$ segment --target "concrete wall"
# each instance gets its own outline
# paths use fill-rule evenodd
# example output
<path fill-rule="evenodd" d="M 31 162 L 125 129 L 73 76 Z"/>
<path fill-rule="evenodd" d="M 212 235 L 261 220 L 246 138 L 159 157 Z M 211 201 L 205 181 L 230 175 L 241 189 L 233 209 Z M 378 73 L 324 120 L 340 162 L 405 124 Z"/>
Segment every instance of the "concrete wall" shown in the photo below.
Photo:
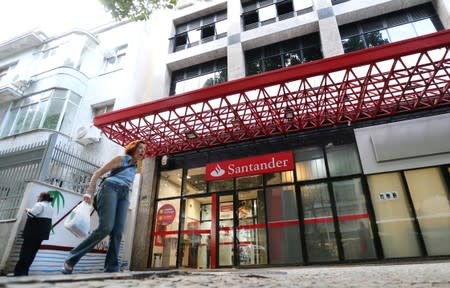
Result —
<path fill-rule="evenodd" d="M 155 190 L 156 182 L 155 184 L 156 164 L 154 158 L 146 158 L 142 164 L 142 173 L 143 177 L 141 183 L 140 192 L 137 201 L 137 207 L 134 237 L 133 241 L 130 268 L 132 270 L 147 270 L 150 253 L 151 230 L 153 226 L 154 206 L 156 194 Z"/>
<path fill-rule="evenodd" d="M 364 174 L 369 174 L 432 166 L 446 164 L 450 163 L 450 129 L 447 127 L 450 122 L 450 113 L 441 115 L 416 119 L 357 129 L 355 129 L 356 140 L 363 168 Z"/>

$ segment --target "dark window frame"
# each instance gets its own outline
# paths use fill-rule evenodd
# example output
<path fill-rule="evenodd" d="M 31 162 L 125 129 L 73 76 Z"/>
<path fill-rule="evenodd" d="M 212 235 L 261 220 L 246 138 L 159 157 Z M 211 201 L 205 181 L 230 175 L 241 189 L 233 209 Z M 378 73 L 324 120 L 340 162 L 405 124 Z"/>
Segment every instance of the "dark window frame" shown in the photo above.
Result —
<path fill-rule="evenodd" d="M 243 6 L 242 4 L 243 12 L 241 16 L 242 20 L 243 30 L 246 31 L 280 21 L 305 14 L 313 11 L 312 7 L 296 11 L 295 10 L 294 4 L 293 0 L 254 0 L 246 3 Z M 273 18 L 262 21 L 260 21 L 259 14 L 259 10 L 266 7 L 270 6 L 275 5 L 277 15 Z"/>
<path fill-rule="evenodd" d="M 275 57 L 279 57 L 281 62 L 281 68 L 290 67 L 288 66 L 296 65 L 315 60 L 322 59 L 323 57 L 319 33 L 313 33 L 307 35 L 287 40 L 277 43 L 245 51 L 246 76 L 248 76 L 274 70 L 275 69 L 266 69 L 268 64 L 266 61 Z M 297 54 L 300 53 L 300 63 L 296 63 L 291 65 L 286 65 L 287 55 L 290 54 Z M 308 61 L 309 57 L 305 57 L 305 51 L 313 49 L 320 51 L 321 57 L 315 57 Z M 250 65 L 256 65 L 257 72 L 253 73 L 249 71 Z"/>
<path fill-rule="evenodd" d="M 188 67 L 178 70 L 172 72 L 172 76 L 169 95 L 176 95 L 175 93 L 177 83 L 191 79 L 197 78 L 211 73 L 224 73 L 225 81 L 220 81 L 216 82 L 216 78 L 212 84 L 212 85 L 216 85 L 216 84 L 228 81 L 227 74 L 227 58 L 225 57 Z"/>
<path fill-rule="evenodd" d="M 430 19 L 437 31 L 442 30 L 443 26 L 439 19 L 437 13 L 430 2 L 424 4 L 378 16 L 356 22 L 343 25 L 339 27 L 341 38 L 345 53 L 364 49 L 385 44 L 395 42 L 390 39 L 387 42 L 382 39 L 379 44 L 373 45 L 369 45 L 368 38 L 377 33 L 403 25 L 408 24 L 412 24 L 423 20 Z M 345 41 L 358 41 L 358 49 L 345 49 Z"/>
<path fill-rule="evenodd" d="M 169 39 L 173 43 L 173 48 L 172 52 L 176 52 L 182 50 L 205 43 L 222 38 L 226 36 L 226 32 L 219 34 L 217 33 L 216 24 L 222 21 L 227 20 L 227 9 L 211 14 L 201 17 L 195 19 L 175 26 L 175 35 Z M 194 31 L 198 31 L 200 34 L 199 41 L 190 42 L 188 33 Z M 203 36 L 205 30 L 209 30 L 209 29 L 213 29 L 213 35 Z"/>

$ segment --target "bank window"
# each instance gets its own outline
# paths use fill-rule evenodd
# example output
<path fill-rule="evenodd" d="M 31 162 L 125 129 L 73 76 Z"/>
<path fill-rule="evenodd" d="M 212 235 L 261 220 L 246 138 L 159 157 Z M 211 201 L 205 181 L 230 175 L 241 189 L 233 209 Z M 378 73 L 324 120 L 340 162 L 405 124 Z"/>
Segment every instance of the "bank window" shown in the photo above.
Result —
<path fill-rule="evenodd" d="M 360 178 L 341 181 L 336 181 L 332 183 L 341 234 L 341 238 L 345 260 L 364 259 L 376 258 L 375 248 L 373 240 L 373 234 L 371 228 L 369 217 L 366 207 L 366 202 L 363 193 L 362 183 Z"/>
<path fill-rule="evenodd" d="M 342 176 L 360 173 L 361 169 L 357 150 L 355 145 L 349 144 L 350 145 L 345 145 L 326 147 L 327 160 L 330 172 L 330 176 Z"/>
<path fill-rule="evenodd" d="M 334 221 L 332 214 L 330 197 L 327 184 L 321 183 L 322 184 L 305 185 L 300 187 L 304 214 L 305 234 L 306 243 L 308 254 L 308 258 L 310 262 L 325 262 L 338 260 L 338 254 L 336 240 L 335 236 Z"/>
<path fill-rule="evenodd" d="M 301 181 L 325 178 L 327 177 L 324 157 L 322 149 L 318 147 L 313 147 L 309 148 L 300 149 L 295 151 L 296 171 L 297 180 Z"/>
<path fill-rule="evenodd" d="M 314 33 L 312 34 L 292 39 L 247 51 L 245 52 L 246 72 L 247 75 L 251 75 L 304 63 L 323 58 L 321 47 L 320 38 L 318 33 Z"/>
<path fill-rule="evenodd" d="M 444 29 L 432 5 L 428 3 L 423 5 L 375 17 L 358 22 L 344 25 L 339 28 L 342 40 L 343 47 L 345 52 L 349 52 L 381 45 L 432 33 Z"/>
<path fill-rule="evenodd" d="M 198 89 L 215 85 L 219 83 L 227 82 L 227 60 L 228 59 L 224 58 L 219 59 L 192 66 L 187 68 L 175 71 L 172 72 L 172 79 L 171 84 L 170 95 L 178 94 Z"/>
<path fill-rule="evenodd" d="M 184 186 L 183 193 L 186 194 L 192 194 L 205 193 L 206 191 L 205 171 L 205 167 L 201 167 L 197 168 L 194 168 L 188 169 L 186 174 L 186 178 L 184 182 Z"/>
<path fill-rule="evenodd" d="M 233 190 L 234 186 L 233 180 L 220 180 L 216 181 L 211 181 L 208 183 L 209 187 L 209 192 L 213 192 L 226 191 Z"/>
<path fill-rule="evenodd" d="M 171 40 L 173 44 L 173 52 L 175 52 L 199 45 L 204 43 L 222 38 L 227 35 L 226 28 L 227 30 L 227 12 L 225 10 L 219 12 L 198 18 L 191 21 L 179 24 L 175 26 L 176 34 Z"/>
<path fill-rule="evenodd" d="M 177 169 L 175 170 L 165 171 L 161 171 L 159 179 L 158 188 L 158 198 L 164 198 L 180 196 L 181 194 L 182 173 L 182 169 Z"/>
<path fill-rule="evenodd" d="M 263 182 L 263 178 L 262 175 L 256 175 L 254 176 L 242 177 L 236 178 L 236 188 L 238 189 L 242 189 L 253 188 L 262 186 Z"/>
<path fill-rule="evenodd" d="M 178 248 L 178 239 L 180 212 L 180 199 L 173 200 L 168 200 L 158 201 L 157 204 L 156 215 L 154 225 L 152 257 L 151 267 L 176 267 L 177 254 Z"/>
<path fill-rule="evenodd" d="M 21 133 L 35 129 L 42 128 L 50 129 L 70 134 L 78 107 L 81 100 L 81 96 L 69 90 L 63 89 L 55 89 L 39 93 L 16 101 L 9 112 L 1 136 L 8 136 Z"/>
<path fill-rule="evenodd" d="M 265 184 L 268 185 L 273 185 L 285 183 L 292 183 L 294 180 L 294 176 L 293 171 L 282 171 L 284 172 L 279 172 L 267 174 L 264 175 Z"/>

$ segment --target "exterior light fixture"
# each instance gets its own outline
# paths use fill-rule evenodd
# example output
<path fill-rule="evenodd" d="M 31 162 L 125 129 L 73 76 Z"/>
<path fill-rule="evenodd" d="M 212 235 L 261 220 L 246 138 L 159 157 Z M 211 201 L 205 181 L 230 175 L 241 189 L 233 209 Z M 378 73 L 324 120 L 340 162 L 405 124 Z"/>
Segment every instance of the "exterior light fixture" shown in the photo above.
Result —
<path fill-rule="evenodd" d="M 411 84 L 411 83 L 407 85 L 406 84 L 405 90 L 414 90 L 414 89 L 422 87 L 422 85 Z"/>
<path fill-rule="evenodd" d="M 284 118 L 287 120 L 292 120 L 294 117 L 294 113 L 293 109 L 288 106 L 283 110 L 284 112 Z"/>
<path fill-rule="evenodd" d="M 161 159 L 161 165 L 163 166 L 167 166 L 168 162 L 168 157 L 167 155 L 163 155 Z"/>
<path fill-rule="evenodd" d="M 235 118 L 232 118 L 230 121 L 230 122 L 233 126 L 234 127 L 239 127 L 240 125 L 239 120 Z"/>
<path fill-rule="evenodd" d="M 191 139 L 190 140 L 198 138 L 197 137 L 197 136 L 193 131 L 189 129 L 185 129 L 184 132 L 185 135 L 187 139 Z"/>

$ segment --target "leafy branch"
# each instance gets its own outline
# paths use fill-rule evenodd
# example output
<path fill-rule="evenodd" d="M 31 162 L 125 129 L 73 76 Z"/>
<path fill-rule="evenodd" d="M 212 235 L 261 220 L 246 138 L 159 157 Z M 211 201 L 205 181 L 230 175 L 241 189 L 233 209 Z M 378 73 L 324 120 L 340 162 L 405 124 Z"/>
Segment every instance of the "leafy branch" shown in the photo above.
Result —
<path fill-rule="evenodd" d="M 173 9 L 177 3 L 177 0 L 99 0 L 105 8 L 111 14 L 113 18 L 119 21 L 127 19 L 138 21 L 148 20 L 153 11 L 157 9 Z"/>

